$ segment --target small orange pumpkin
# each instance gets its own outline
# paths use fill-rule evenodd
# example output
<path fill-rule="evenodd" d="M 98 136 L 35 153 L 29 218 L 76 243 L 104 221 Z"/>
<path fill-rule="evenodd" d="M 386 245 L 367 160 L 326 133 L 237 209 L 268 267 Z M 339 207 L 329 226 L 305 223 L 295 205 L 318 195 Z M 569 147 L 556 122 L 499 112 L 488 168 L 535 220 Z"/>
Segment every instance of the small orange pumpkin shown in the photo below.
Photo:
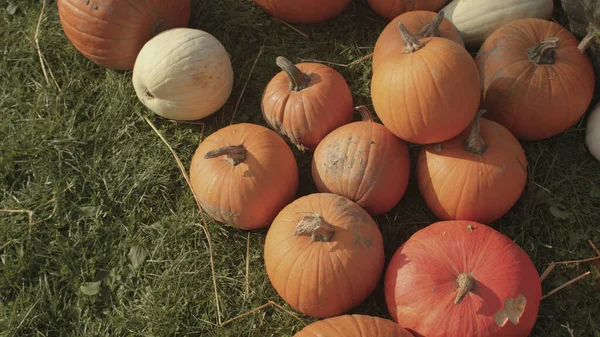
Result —
<path fill-rule="evenodd" d="M 262 111 L 264 118 L 269 126 L 285 137 L 301 151 L 313 151 L 321 140 L 329 133 L 338 127 L 351 122 L 353 115 L 353 101 L 350 89 L 342 75 L 330 67 L 316 63 L 302 63 L 295 65 L 284 57 L 280 56 L 276 60 L 276 64 L 283 70 L 274 76 L 264 90 L 262 100 Z"/>
<path fill-rule="evenodd" d="M 216 220 L 241 229 L 250 230 L 268 226 L 280 210 L 294 198 L 298 187 L 298 169 L 294 155 L 285 142 L 273 130 L 254 124 L 242 123 L 228 126 L 217 131 L 209 136 L 200 143 L 192 159 L 190 170 L 190 183 L 203 209 Z"/>
<path fill-rule="evenodd" d="M 578 50 L 578 41 L 572 33 L 557 23 L 535 18 L 527 18 L 511 22 L 503 26 L 490 35 L 483 44 L 476 57 L 483 87 L 481 107 L 488 111 L 487 118 L 500 123 L 509 129 L 518 139 L 537 140 L 548 138 L 565 131 L 576 123 L 584 114 L 591 102 L 595 87 L 594 71 L 589 57 Z"/>
<path fill-rule="evenodd" d="M 322 22 L 332 18 L 341 13 L 349 4 L 351 0 L 262 0 L 253 0 L 256 4 L 269 14 L 289 23 L 302 23 L 306 24 Z"/>
<path fill-rule="evenodd" d="M 436 14 L 435 12 L 419 10 L 404 13 L 395 18 L 387 25 L 378 38 L 375 45 L 372 58 L 372 67 L 374 72 L 379 61 L 392 52 L 396 50 L 402 50 L 404 46 L 404 42 L 398 31 L 398 25 L 401 21 L 405 25 L 409 32 L 413 33 L 418 38 L 438 36 L 454 41 L 464 47 L 464 43 L 458 30 L 451 21 L 444 17 L 443 10 Z"/>
<path fill-rule="evenodd" d="M 340 315 L 361 303 L 373 292 L 382 275 L 384 261 L 383 238 L 378 226 L 368 213 L 357 204 L 344 197 L 327 193 L 318 193 L 299 198 L 284 208 L 276 217 L 267 233 L 264 250 L 264 261 L 267 274 L 277 293 L 293 308 L 309 316 L 322 318 Z"/>
<path fill-rule="evenodd" d="M 480 117 L 484 110 L 479 110 L 471 128 L 451 140 L 435 145 L 431 144 L 422 148 L 417 161 L 417 179 L 420 192 L 428 206 L 439 219 L 446 220 L 465 220 L 489 223 L 499 219 L 510 210 L 519 198 L 526 184 L 527 174 L 527 159 L 521 145 L 508 129 L 497 123 Z"/>
<path fill-rule="evenodd" d="M 296 337 L 320 337 L 318 336 L 339 337 L 414 337 L 413 335 L 396 323 L 390 320 L 378 317 L 365 315 L 343 315 L 318 321 L 308 325 L 293 336 Z"/>
<path fill-rule="evenodd" d="M 405 193 L 408 184 L 410 168 L 409 152 L 406 143 L 393 135 L 382 124 L 374 122 L 368 109 L 364 106 L 357 107 L 363 117 L 363 121 L 354 122 L 339 127 L 324 138 L 319 144 L 314 154 L 312 164 L 312 176 L 317 188 L 321 192 L 333 193 L 346 197 L 362 206 L 373 216 L 387 212 L 399 202 Z"/>
<path fill-rule="evenodd" d="M 67 37 L 74 46 L 78 50 L 86 57 L 100 66 L 120 70 L 132 70 L 138 54 L 146 42 L 159 33 L 172 28 L 187 26 L 190 16 L 190 0 L 127 1 L 123 0 L 58 0 L 57 4 L 60 21 Z"/>
<path fill-rule="evenodd" d="M 444 6 L 447 0 L 367 0 L 368 4 L 374 12 L 381 16 L 390 20 L 406 12 L 421 10 L 434 11 L 436 12 Z"/>
<path fill-rule="evenodd" d="M 442 37 L 429 37 L 418 40 L 401 22 L 399 25 L 405 45 L 404 49 L 392 52 L 382 59 L 372 77 L 371 86 L 372 101 L 377 114 L 385 126 L 397 137 L 412 143 L 425 144 L 441 142 L 455 137 L 468 127 L 475 115 L 480 101 L 480 83 L 479 74 L 473 58 L 461 45 Z"/>

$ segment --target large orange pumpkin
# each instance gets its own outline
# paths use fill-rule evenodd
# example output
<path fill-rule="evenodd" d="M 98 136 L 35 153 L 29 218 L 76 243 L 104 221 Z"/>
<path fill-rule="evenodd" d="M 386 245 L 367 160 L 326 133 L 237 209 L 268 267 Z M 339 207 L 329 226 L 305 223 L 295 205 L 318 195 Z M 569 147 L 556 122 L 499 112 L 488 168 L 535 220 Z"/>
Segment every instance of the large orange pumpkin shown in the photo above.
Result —
<path fill-rule="evenodd" d="M 482 112 L 480 110 L 471 128 L 455 138 L 440 144 L 423 146 L 419 155 L 417 165 L 417 178 L 420 191 L 426 203 L 436 216 L 443 220 L 467 220 L 488 223 L 495 221 L 507 213 L 519 198 L 526 184 L 527 174 L 527 159 L 523 150 L 517 139 L 503 126 L 495 122 L 480 118 Z"/>
<path fill-rule="evenodd" d="M 252 0 L 268 13 L 284 21 L 292 23 L 318 23 L 332 18 L 341 13 L 348 5 L 351 0 Z"/>
<path fill-rule="evenodd" d="M 447 0 L 368 0 L 368 4 L 374 12 L 381 16 L 390 20 L 405 12 L 421 10 L 434 11 L 436 12 L 444 6 Z"/>
<path fill-rule="evenodd" d="M 319 144 L 314 154 L 312 164 L 312 176 L 317 188 L 321 192 L 327 192 L 337 194 L 348 198 L 356 202 L 363 207 L 373 216 L 387 212 L 399 202 L 404 194 L 408 185 L 410 166 L 409 152 L 406 143 L 396 137 L 385 128 L 382 124 L 374 122 L 366 106 L 357 107 L 363 117 L 363 121 L 355 122 L 341 126 L 325 137 Z"/>
<path fill-rule="evenodd" d="M 345 315 L 329 318 L 315 322 L 305 327 L 294 335 L 294 337 L 413 337 L 413 335 L 391 320 L 373 316 L 356 315 Z"/>
<path fill-rule="evenodd" d="M 453 138 L 466 129 L 475 116 L 480 100 L 480 80 L 476 65 L 470 54 L 460 45 L 442 37 L 431 37 L 418 39 L 408 31 L 404 24 L 399 24 L 404 41 L 404 49 L 391 52 L 380 61 L 371 81 L 371 96 L 376 113 L 387 128 L 398 137 L 412 143 L 425 144 L 440 142 Z"/>
<path fill-rule="evenodd" d="M 454 41 L 464 47 L 464 43 L 458 30 L 451 21 L 444 17 L 443 11 L 436 14 L 436 12 L 419 10 L 404 13 L 395 18 L 386 26 L 377 39 L 374 49 L 372 59 L 372 67 L 374 72 L 379 61 L 390 53 L 397 50 L 402 50 L 404 46 L 404 41 L 398 29 L 398 25 L 401 21 L 405 25 L 409 32 L 413 33 L 418 38 L 438 36 Z"/>
<path fill-rule="evenodd" d="M 64 32 L 76 49 L 93 62 L 104 67 L 120 70 L 129 70 L 133 68 L 137 55 L 146 42 L 159 33 L 168 29 L 187 26 L 190 16 L 190 0 L 164 0 L 142 1 L 116 0 L 57 0 L 59 16 Z"/>
<path fill-rule="evenodd" d="M 201 142 L 192 159 L 190 170 L 190 179 L 192 187 L 205 211 L 216 220 L 241 229 L 251 230 L 267 226 L 274 219 L 278 212 L 294 198 L 298 187 L 298 169 L 294 155 L 285 142 L 274 131 L 255 124 L 242 123 L 228 126 L 213 133 Z"/>
<path fill-rule="evenodd" d="M 262 111 L 264 118 L 269 126 L 285 137 L 301 151 L 314 151 L 320 141 L 329 133 L 338 127 L 351 122 L 353 115 L 353 101 L 350 89 L 342 75 L 329 66 L 316 63 L 301 63 L 295 65 L 284 57 L 280 56 L 276 60 L 277 65 L 283 70 L 273 77 L 264 90 L 262 100 Z"/>
<path fill-rule="evenodd" d="M 264 250 L 264 261 L 267 274 L 275 290 L 292 308 L 312 317 L 329 317 L 342 314 L 361 303 L 372 293 L 381 277 L 384 261 L 383 239 L 378 226 L 365 210 L 347 198 L 327 193 L 318 193 L 299 198 L 284 208 L 276 217 L 267 233 Z"/>
<path fill-rule="evenodd" d="M 488 37 L 477 54 L 476 61 L 480 72 L 483 89 L 481 107 L 489 111 L 486 117 L 505 125 L 518 139 L 535 140 L 549 138 L 566 130 L 575 124 L 584 114 L 591 102 L 594 90 L 594 72 L 589 57 L 578 50 L 578 41 L 572 33 L 557 23 L 535 18 L 527 18 L 514 21 L 501 27 Z"/>
<path fill-rule="evenodd" d="M 503 234 L 486 225 L 465 221 L 444 221 L 435 223 L 418 231 L 397 250 L 390 261 L 384 278 L 384 292 L 389 313 L 395 321 L 418 337 L 460 337 L 466 336 L 489 337 L 527 337 L 535 324 L 542 294 L 541 281 L 535 266 L 525 251 Z"/>

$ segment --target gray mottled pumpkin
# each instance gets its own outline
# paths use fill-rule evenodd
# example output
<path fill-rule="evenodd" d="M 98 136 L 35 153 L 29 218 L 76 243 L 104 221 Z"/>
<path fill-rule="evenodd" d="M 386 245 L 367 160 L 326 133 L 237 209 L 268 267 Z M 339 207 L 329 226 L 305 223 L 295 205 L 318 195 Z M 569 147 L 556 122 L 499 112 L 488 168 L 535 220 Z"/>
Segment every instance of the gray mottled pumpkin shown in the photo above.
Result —
<path fill-rule="evenodd" d="M 592 59 L 597 79 L 600 80 L 600 1 L 596 0 L 560 0 L 565 13 L 569 19 L 569 28 L 577 38 L 581 40 L 579 48 L 582 52 L 587 51 Z"/>

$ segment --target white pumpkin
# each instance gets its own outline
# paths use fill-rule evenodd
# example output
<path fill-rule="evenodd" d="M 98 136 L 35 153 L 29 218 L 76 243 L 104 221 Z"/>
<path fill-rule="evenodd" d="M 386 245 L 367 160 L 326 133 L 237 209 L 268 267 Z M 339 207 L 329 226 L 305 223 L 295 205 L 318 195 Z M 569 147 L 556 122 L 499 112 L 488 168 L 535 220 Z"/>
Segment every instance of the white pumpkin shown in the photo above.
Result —
<path fill-rule="evenodd" d="M 588 118 L 586 126 L 586 143 L 588 148 L 590 152 L 596 159 L 600 161 L 600 103 L 598 103 L 592 110 Z"/>
<path fill-rule="evenodd" d="M 514 20 L 531 17 L 536 18 L 545 19 L 549 18 L 553 10 L 553 0 L 454 0 L 443 8 L 444 16 L 452 22 L 460 32 L 464 41 L 467 46 L 477 47 L 495 30 L 505 24 Z"/>
<path fill-rule="evenodd" d="M 147 42 L 138 54 L 133 71 L 133 83 L 137 96 L 144 105 L 155 113 L 168 119 L 181 120 L 194 120 L 203 118 L 219 110 L 229 98 L 233 85 L 233 72 L 229 56 L 223 45 L 212 35 L 202 30 L 187 28 L 175 28 L 160 33 Z"/>

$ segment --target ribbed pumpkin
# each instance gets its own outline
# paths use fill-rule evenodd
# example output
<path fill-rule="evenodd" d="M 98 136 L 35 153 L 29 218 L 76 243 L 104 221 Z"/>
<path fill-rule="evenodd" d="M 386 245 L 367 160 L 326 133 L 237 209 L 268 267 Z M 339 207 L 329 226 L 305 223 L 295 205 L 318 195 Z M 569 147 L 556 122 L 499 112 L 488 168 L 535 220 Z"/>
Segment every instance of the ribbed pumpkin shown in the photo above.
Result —
<path fill-rule="evenodd" d="M 342 75 L 330 67 L 316 63 L 300 63 L 295 65 L 284 57 L 280 56 L 276 59 L 276 63 L 282 70 L 271 79 L 264 90 L 262 100 L 262 112 L 267 124 L 281 135 L 286 138 L 301 151 L 314 151 L 320 141 L 329 133 L 338 127 L 351 122 L 353 115 L 353 99 L 348 85 Z"/>
<path fill-rule="evenodd" d="M 241 229 L 251 230 L 267 226 L 275 217 L 295 196 L 298 186 L 298 169 L 295 158 L 287 144 L 273 131 L 255 124 L 242 123 L 228 126 L 213 133 L 201 142 L 193 156 L 190 169 L 190 179 L 192 187 L 204 210 L 216 220 Z"/>
<path fill-rule="evenodd" d="M 512 21 L 529 17 L 544 19 L 548 19 L 552 14 L 554 8 L 553 4 L 555 0 L 502 0 L 498 1 L 490 0 L 453 0 L 443 8 L 446 17 L 456 26 L 464 40 L 467 47 L 479 47 L 489 35 L 502 26 Z"/>
<path fill-rule="evenodd" d="M 325 137 L 319 144 L 314 154 L 312 164 L 312 176 L 317 188 L 321 192 L 332 193 L 346 197 L 362 206 L 372 215 L 382 214 L 393 208 L 402 198 L 408 185 L 410 166 L 409 152 L 406 143 L 396 137 L 385 128 L 382 124 L 374 122 L 366 106 L 357 107 L 363 116 L 363 120 L 344 125 L 338 128 Z"/>
<path fill-rule="evenodd" d="M 443 7 L 447 0 L 367 0 L 368 4 L 374 12 L 383 17 L 391 20 L 401 14 L 407 12 L 421 10 L 434 11 L 436 12 Z"/>
<path fill-rule="evenodd" d="M 471 128 L 451 140 L 435 145 L 428 145 L 422 148 L 417 161 L 417 178 L 420 191 L 426 203 L 436 216 L 443 220 L 467 220 L 488 223 L 495 221 L 507 213 L 519 198 L 526 184 L 527 172 L 527 158 L 517 139 L 503 125 L 479 117 L 484 112 L 480 109 Z"/>
<path fill-rule="evenodd" d="M 190 16 L 190 0 L 165 0 L 141 1 L 111 0 L 57 0 L 60 21 L 67 37 L 77 50 L 93 62 L 104 67 L 120 70 L 129 70 L 133 68 L 137 55 L 145 43 L 160 32 L 173 28 L 187 26 Z"/>
<path fill-rule="evenodd" d="M 277 293 L 293 308 L 309 316 L 322 318 L 340 315 L 361 303 L 373 292 L 382 275 L 384 260 L 383 239 L 377 225 L 367 212 L 357 204 L 344 197 L 326 193 L 318 193 L 299 198 L 284 208 L 276 217 L 267 233 L 264 250 L 264 261 L 267 274 Z"/>
<path fill-rule="evenodd" d="M 371 81 L 371 95 L 375 111 L 385 126 L 397 137 L 412 143 L 425 144 L 440 142 L 453 138 L 466 129 L 475 116 L 480 100 L 480 80 L 477 68 L 471 56 L 461 45 L 442 37 L 430 37 L 418 40 L 401 22 L 399 26 L 405 43 L 404 49 L 392 52 L 380 61 Z"/>
<path fill-rule="evenodd" d="M 379 317 L 364 315 L 342 315 L 317 321 L 305 327 L 293 336 L 296 337 L 413 337 L 413 335 L 391 320 L 385 319 Z"/>
<path fill-rule="evenodd" d="M 197 120 L 208 116 L 216 112 L 226 103 L 232 91 L 234 75 L 229 56 L 223 45 L 212 35 L 202 30 L 186 28 L 175 28 L 160 34 L 146 43 L 140 52 L 136 61 L 133 72 L 133 84 L 138 98 L 147 107 L 155 113 L 163 117 L 176 120 Z"/>
<path fill-rule="evenodd" d="M 379 61 L 393 51 L 404 49 L 404 40 L 399 32 L 398 25 L 401 21 L 408 30 L 418 38 L 429 37 L 442 37 L 453 41 L 465 47 L 461 36 L 457 29 L 449 20 L 445 18 L 443 12 L 438 13 L 427 11 L 410 11 L 402 14 L 392 20 L 383 30 L 377 40 L 374 49 L 372 59 L 372 66 L 374 71 Z"/>
<path fill-rule="evenodd" d="M 393 319 L 417 337 L 528 337 L 535 324 L 542 294 L 541 281 L 535 266 L 525 251 L 503 234 L 486 225 L 465 221 L 445 221 L 435 223 L 418 231 L 397 250 L 390 261 L 385 274 L 384 289 L 388 310 Z"/>
<path fill-rule="evenodd" d="M 256 4 L 269 14 L 289 23 L 302 23 L 306 24 L 322 22 L 332 18 L 341 13 L 349 4 L 351 0 L 262 0 L 253 0 Z"/>
<path fill-rule="evenodd" d="M 477 54 L 476 60 L 480 73 L 483 88 L 481 107 L 488 111 L 486 117 L 505 125 L 518 139 L 537 140 L 548 138 L 565 131 L 576 123 L 584 114 L 591 102 L 594 89 L 594 74 L 592 65 L 587 55 L 582 55 L 578 49 L 578 42 L 574 35 L 557 23 L 533 18 L 528 18 L 514 21 L 501 27 L 489 36 Z"/>

